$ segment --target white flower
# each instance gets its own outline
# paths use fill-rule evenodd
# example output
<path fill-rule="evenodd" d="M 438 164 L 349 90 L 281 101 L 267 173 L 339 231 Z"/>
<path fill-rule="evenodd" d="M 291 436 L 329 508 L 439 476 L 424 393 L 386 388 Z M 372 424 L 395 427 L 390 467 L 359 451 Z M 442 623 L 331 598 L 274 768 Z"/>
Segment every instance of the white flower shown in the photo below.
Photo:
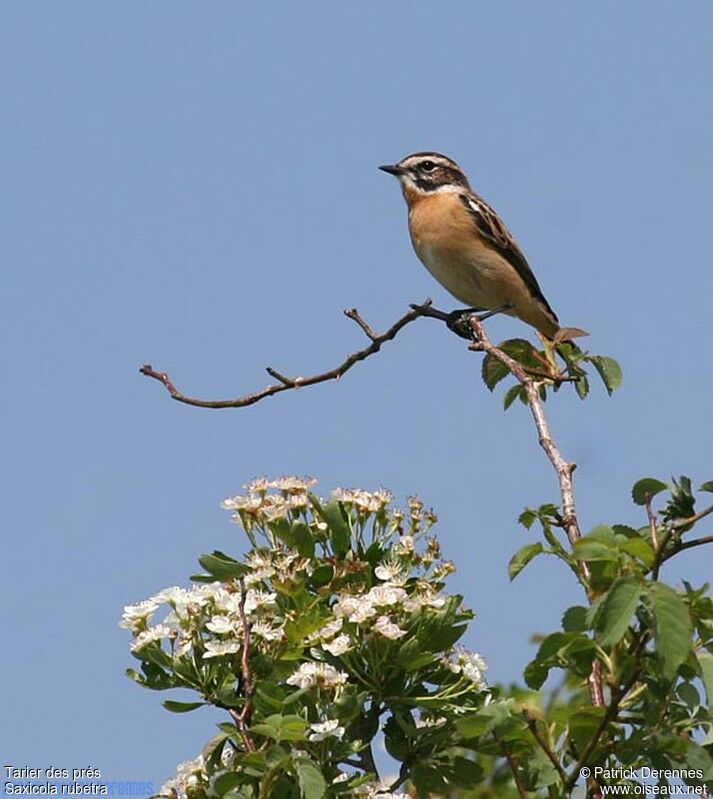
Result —
<path fill-rule="evenodd" d="M 176 797 L 179 799 L 186 799 L 188 789 L 196 787 L 205 775 L 204 770 L 204 758 L 200 755 L 193 760 L 182 763 L 178 766 L 176 776 L 165 783 L 156 795 L 164 797 Z"/>
<path fill-rule="evenodd" d="M 378 579 L 385 581 L 401 582 L 404 579 L 400 565 L 389 563 L 382 563 L 375 568 L 375 574 Z"/>
<path fill-rule="evenodd" d="M 241 647 L 240 643 L 236 641 L 207 641 L 205 644 L 205 651 L 202 657 L 205 659 L 238 653 Z"/>
<path fill-rule="evenodd" d="M 343 618 L 340 617 L 329 622 L 321 628 L 309 636 L 309 641 L 314 642 L 320 640 L 327 640 L 331 638 L 339 632 L 343 625 Z"/>
<path fill-rule="evenodd" d="M 397 639 L 406 634 L 406 631 L 401 629 L 399 626 L 391 622 L 387 616 L 380 616 L 375 623 L 373 627 L 374 630 L 384 636 L 390 639 Z"/>
<path fill-rule="evenodd" d="M 392 496 L 389 491 L 383 490 L 372 492 L 359 489 L 346 489 L 338 488 L 332 494 L 333 498 L 346 504 L 352 504 L 360 510 L 367 512 L 379 512 L 391 502 Z"/>
<path fill-rule="evenodd" d="M 322 648 L 326 650 L 336 657 L 349 650 L 353 645 L 349 636 L 345 634 L 337 636 L 331 643 L 323 643 Z"/>
<path fill-rule="evenodd" d="M 239 615 L 241 603 L 241 594 L 236 592 L 232 592 L 221 589 L 213 597 L 213 601 L 215 609 L 220 611 L 224 611 L 230 614 Z"/>
<path fill-rule="evenodd" d="M 304 493 L 319 482 L 314 478 L 302 478 L 294 476 L 285 476 L 268 481 L 267 486 L 289 493 Z"/>
<path fill-rule="evenodd" d="M 386 584 L 372 587 L 365 598 L 372 604 L 376 606 L 394 605 L 403 601 L 407 596 L 406 591 L 402 588 Z"/>
<path fill-rule="evenodd" d="M 302 664 L 299 667 L 286 681 L 288 684 L 297 686 L 302 689 L 306 689 L 316 686 L 327 688 L 336 687 L 345 684 L 348 678 L 347 674 L 336 669 L 328 664 L 309 661 Z"/>
<path fill-rule="evenodd" d="M 449 659 L 444 663 L 453 673 L 461 673 L 475 685 L 477 690 L 485 690 L 487 686 L 484 674 L 488 667 L 486 662 L 480 654 L 470 652 L 460 645 L 454 648 L 454 660 Z"/>
<path fill-rule="evenodd" d="M 315 742 L 321 741 L 330 736 L 333 736 L 340 739 L 344 736 L 345 728 L 339 725 L 339 721 L 335 719 L 319 723 L 310 724 L 310 728 L 311 732 L 308 737 L 308 741 Z"/>
<path fill-rule="evenodd" d="M 152 598 L 130 605 L 124 606 L 122 617 L 120 622 L 120 626 L 125 629 L 138 630 L 146 623 L 152 615 L 159 607 L 159 603 Z"/>
<path fill-rule="evenodd" d="M 281 639 L 284 633 L 284 629 L 283 626 L 273 627 L 267 623 L 263 622 L 256 622 L 251 627 L 251 632 L 257 636 L 267 641 L 271 641 Z"/>
<path fill-rule="evenodd" d="M 217 634 L 224 634 L 233 632 L 237 632 L 240 626 L 240 621 L 241 620 L 224 615 L 214 615 L 205 625 L 208 630 Z"/>
<path fill-rule="evenodd" d="M 250 613 L 262 606 L 275 603 L 276 597 L 276 593 L 269 593 L 261 590 L 251 589 L 247 591 L 245 602 L 245 612 Z"/>
<path fill-rule="evenodd" d="M 338 600 L 332 608 L 332 612 L 337 616 L 347 616 L 349 621 L 353 623 L 360 623 L 374 616 L 377 612 L 370 601 L 367 596 L 345 595 L 341 595 Z"/>
<path fill-rule="evenodd" d="M 164 638 L 172 637 L 175 633 L 174 629 L 164 624 L 151 627 L 144 631 L 140 632 L 131 644 L 131 651 L 137 652 L 152 642 L 159 641 Z"/>
<path fill-rule="evenodd" d="M 430 591 L 425 594 L 414 594 L 403 602 L 403 606 L 406 611 L 410 613 L 417 611 L 424 607 L 442 608 L 447 601 L 445 596 L 437 592 Z"/>
<path fill-rule="evenodd" d="M 414 551 L 414 540 L 413 536 L 409 535 L 405 535 L 400 538 L 399 542 L 395 545 L 394 549 L 399 555 L 409 554 Z"/>

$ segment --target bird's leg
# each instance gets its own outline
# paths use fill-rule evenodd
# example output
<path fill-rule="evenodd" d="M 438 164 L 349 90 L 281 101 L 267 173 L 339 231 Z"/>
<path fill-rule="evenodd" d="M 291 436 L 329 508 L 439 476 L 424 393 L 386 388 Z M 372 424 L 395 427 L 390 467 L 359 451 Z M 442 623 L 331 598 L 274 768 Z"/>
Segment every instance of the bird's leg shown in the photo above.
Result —
<path fill-rule="evenodd" d="M 445 315 L 445 322 L 448 328 L 457 335 L 470 341 L 474 341 L 474 333 L 470 321 L 473 316 L 480 322 L 481 322 L 497 314 L 511 309 L 513 305 L 506 303 L 496 308 L 483 312 L 486 309 L 478 308 L 459 309 Z"/>

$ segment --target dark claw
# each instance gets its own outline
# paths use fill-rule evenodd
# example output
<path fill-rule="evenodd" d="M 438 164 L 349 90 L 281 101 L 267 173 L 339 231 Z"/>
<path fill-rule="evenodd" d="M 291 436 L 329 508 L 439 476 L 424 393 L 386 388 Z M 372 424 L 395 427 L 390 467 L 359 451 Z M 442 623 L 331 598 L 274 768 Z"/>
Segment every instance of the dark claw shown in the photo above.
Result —
<path fill-rule="evenodd" d="M 494 309 L 484 312 L 484 309 L 478 308 L 459 309 L 447 314 L 444 320 L 448 328 L 457 335 L 470 341 L 475 341 L 475 335 L 470 322 L 474 316 L 480 323 L 497 314 L 511 309 L 513 305 L 505 304 Z"/>

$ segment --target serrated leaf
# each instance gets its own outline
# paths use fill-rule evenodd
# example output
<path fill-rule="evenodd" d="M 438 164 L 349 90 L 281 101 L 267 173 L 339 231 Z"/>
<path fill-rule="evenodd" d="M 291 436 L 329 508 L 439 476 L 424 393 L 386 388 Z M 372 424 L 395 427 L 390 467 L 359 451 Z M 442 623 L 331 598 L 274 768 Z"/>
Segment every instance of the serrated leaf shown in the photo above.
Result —
<path fill-rule="evenodd" d="M 609 646 L 617 642 L 621 639 L 628 628 L 629 623 L 637 608 L 641 591 L 641 587 L 638 581 L 632 578 L 624 578 L 616 581 L 603 599 L 600 611 L 597 616 L 597 630 L 600 643 L 604 646 Z"/>
<path fill-rule="evenodd" d="M 503 398 L 503 409 L 507 410 L 517 398 L 524 404 L 527 404 L 526 394 L 522 385 L 518 383 L 508 389 Z"/>
<path fill-rule="evenodd" d="M 655 478 L 642 478 L 635 483 L 632 489 L 632 498 L 635 504 L 642 506 L 646 504 L 647 500 L 647 495 L 650 498 L 667 489 L 668 485 Z"/>
<path fill-rule="evenodd" d="M 500 361 L 488 353 L 483 360 L 481 368 L 481 376 L 486 387 L 492 392 L 497 384 L 510 373 L 506 366 Z"/>
<path fill-rule="evenodd" d="M 294 766 L 297 773 L 301 796 L 305 799 L 322 799 L 326 792 L 326 784 L 321 772 L 318 768 L 312 761 L 305 758 L 298 758 L 294 760 Z"/>
<path fill-rule="evenodd" d="M 610 395 L 621 385 L 623 377 L 621 368 L 617 361 L 610 357 L 606 356 L 590 356 L 588 359 L 598 372 L 602 380 L 609 395 Z"/>
<path fill-rule="evenodd" d="M 538 517 L 536 511 L 527 507 L 520 515 L 518 518 L 518 522 L 524 526 L 525 528 L 529 530 Z"/>
<path fill-rule="evenodd" d="M 562 627 L 565 632 L 582 632 L 588 629 L 587 614 L 587 608 L 580 606 L 572 606 L 563 614 L 562 621 Z"/>
<path fill-rule="evenodd" d="M 542 544 L 539 542 L 525 545 L 516 552 L 511 559 L 508 566 L 509 580 L 513 580 L 533 558 L 544 551 Z"/>
<path fill-rule="evenodd" d="M 170 700 L 166 700 L 162 702 L 165 709 L 174 713 L 182 713 L 189 712 L 205 705 L 206 703 L 202 701 L 194 702 L 183 702 Z"/>
<path fill-rule="evenodd" d="M 674 677 L 681 663 L 685 660 L 692 648 L 692 625 L 687 605 L 679 594 L 668 585 L 656 582 L 651 584 L 650 591 L 654 620 L 656 650 L 662 662 L 664 675 L 670 679 Z"/>

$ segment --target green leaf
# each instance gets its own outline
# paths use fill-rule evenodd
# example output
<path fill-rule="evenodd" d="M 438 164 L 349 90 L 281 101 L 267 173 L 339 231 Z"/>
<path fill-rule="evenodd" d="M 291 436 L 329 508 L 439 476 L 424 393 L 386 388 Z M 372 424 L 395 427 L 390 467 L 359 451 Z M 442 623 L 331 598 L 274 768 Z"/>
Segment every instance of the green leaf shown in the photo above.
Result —
<path fill-rule="evenodd" d="M 226 554 L 219 551 L 215 551 L 211 554 L 204 554 L 198 559 L 201 566 L 215 578 L 221 581 L 245 576 L 248 572 L 248 568 Z"/>
<path fill-rule="evenodd" d="M 644 566 L 650 568 L 653 563 L 655 555 L 652 547 L 647 541 L 640 537 L 626 539 L 626 540 L 619 543 L 619 549 L 624 552 L 631 555 L 641 561 Z"/>
<path fill-rule="evenodd" d="M 523 675 L 527 686 L 534 690 L 539 690 L 546 680 L 549 673 L 549 666 L 543 664 L 539 660 L 535 659 L 528 664 L 524 671 Z"/>
<path fill-rule="evenodd" d="M 599 634 L 598 638 L 603 646 L 609 646 L 617 642 L 621 639 L 628 628 L 629 623 L 637 608 L 641 591 L 641 587 L 638 581 L 633 578 L 624 578 L 616 581 L 603 599 L 600 611 L 597 616 L 597 630 Z"/>
<path fill-rule="evenodd" d="M 340 503 L 333 499 L 323 507 L 321 511 L 321 515 L 328 525 L 330 532 L 330 537 L 335 554 L 339 556 L 345 555 L 349 548 L 351 537 L 350 529 L 342 513 L 342 509 Z"/>
<path fill-rule="evenodd" d="M 585 374 L 583 372 L 574 383 L 575 389 L 580 399 L 585 400 L 589 392 L 589 382 Z"/>
<path fill-rule="evenodd" d="M 635 483 L 632 489 L 632 498 L 635 504 L 642 506 L 646 504 L 647 498 L 651 498 L 661 492 L 668 488 L 667 484 L 655 478 L 642 478 Z"/>
<path fill-rule="evenodd" d="M 304 758 L 298 758 L 294 760 L 295 771 L 297 772 L 301 795 L 305 799 L 322 799 L 326 792 L 326 783 L 319 769 L 311 760 Z"/>
<path fill-rule="evenodd" d="M 532 527 L 533 523 L 537 520 L 538 516 L 537 512 L 533 509 L 529 508 L 525 508 L 518 518 L 518 522 L 524 526 L 528 530 Z"/>
<path fill-rule="evenodd" d="M 461 788 L 473 788 L 483 781 L 484 775 L 483 768 L 480 764 L 464 757 L 456 756 L 451 767 L 448 771 L 448 781 Z"/>
<path fill-rule="evenodd" d="M 192 711 L 208 703 L 202 701 L 196 702 L 182 702 L 170 700 L 166 700 L 162 702 L 164 708 L 174 713 L 183 713 Z"/>
<path fill-rule="evenodd" d="M 301 522 L 294 523 L 291 529 L 295 544 L 299 553 L 303 557 L 310 558 L 314 556 L 315 548 L 315 543 L 314 538 L 308 526 Z"/>
<path fill-rule="evenodd" d="M 611 546 L 596 540 L 589 540 L 586 536 L 574 543 L 573 550 L 573 555 L 577 560 L 588 561 L 619 561 L 619 555 L 617 551 Z"/>
<path fill-rule="evenodd" d="M 651 584 L 650 591 L 654 620 L 656 650 L 662 662 L 664 675 L 670 679 L 674 677 L 679 667 L 687 657 L 692 647 L 692 625 L 687 605 L 679 594 L 668 585 L 656 582 Z"/>
<path fill-rule="evenodd" d="M 539 542 L 525 545 L 519 549 L 511 559 L 508 566 L 509 580 L 513 580 L 533 558 L 544 551 L 542 544 Z"/>
<path fill-rule="evenodd" d="M 713 493 L 713 480 L 705 482 L 704 483 L 700 485 L 699 490 L 702 491 L 706 492 Z"/>
<path fill-rule="evenodd" d="M 211 793 L 221 797 L 240 784 L 243 780 L 242 775 L 233 771 L 231 772 L 226 772 L 215 778 L 215 779 L 212 783 L 212 789 Z"/>
<path fill-rule="evenodd" d="M 700 652 L 696 654 L 700 667 L 702 680 L 705 687 L 709 707 L 713 705 L 713 654 L 706 652 Z"/>
<path fill-rule="evenodd" d="M 621 368 L 617 361 L 607 356 L 591 356 L 587 359 L 593 365 L 598 372 L 602 380 L 609 395 L 610 395 L 621 385 L 623 377 Z"/>
<path fill-rule="evenodd" d="M 579 748 L 584 748 L 600 725 L 607 708 L 601 707 L 589 707 L 585 706 L 576 710 L 569 719 L 569 735 Z"/>
<path fill-rule="evenodd" d="M 564 614 L 562 620 L 562 627 L 565 632 L 582 632 L 588 629 L 587 614 L 587 608 L 580 606 L 572 606 Z"/>
<path fill-rule="evenodd" d="M 523 386 L 518 383 L 508 389 L 503 398 L 503 409 L 507 410 L 517 398 L 524 404 L 527 404 L 526 394 Z"/>

